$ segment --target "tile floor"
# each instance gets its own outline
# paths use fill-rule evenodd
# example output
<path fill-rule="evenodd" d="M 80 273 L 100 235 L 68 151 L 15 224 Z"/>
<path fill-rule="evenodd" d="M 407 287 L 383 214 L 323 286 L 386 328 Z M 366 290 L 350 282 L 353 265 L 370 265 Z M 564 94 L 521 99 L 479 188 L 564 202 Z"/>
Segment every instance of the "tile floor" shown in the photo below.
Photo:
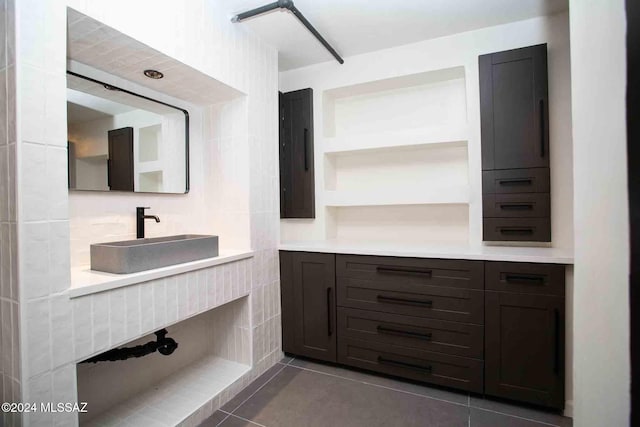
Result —
<path fill-rule="evenodd" d="M 426 386 L 307 360 L 287 357 L 270 369 L 203 423 L 200 427 L 250 427 L 254 426 L 275 427 L 344 427 L 411 426 L 432 427 L 543 427 L 547 426 L 572 427 L 572 420 L 555 414 L 469 395 Z"/>

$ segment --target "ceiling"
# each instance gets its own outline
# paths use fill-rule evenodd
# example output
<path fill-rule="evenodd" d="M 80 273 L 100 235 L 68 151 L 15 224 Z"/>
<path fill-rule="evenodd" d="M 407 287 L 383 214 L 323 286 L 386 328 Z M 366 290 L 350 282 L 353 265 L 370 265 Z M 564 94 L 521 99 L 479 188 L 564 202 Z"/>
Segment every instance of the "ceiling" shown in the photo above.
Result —
<path fill-rule="evenodd" d="M 561 12 L 568 9 L 568 0 L 294 0 L 295 5 L 333 47 L 344 57 L 472 30 Z M 277 10 L 266 14 L 246 20 L 235 25 L 242 25 L 279 51 L 279 67 L 281 71 L 302 67 L 334 59 L 297 19 L 289 11 Z M 212 0 L 221 2 L 229 17 L 242 12 L 270 3 L 275 0 Z"/>

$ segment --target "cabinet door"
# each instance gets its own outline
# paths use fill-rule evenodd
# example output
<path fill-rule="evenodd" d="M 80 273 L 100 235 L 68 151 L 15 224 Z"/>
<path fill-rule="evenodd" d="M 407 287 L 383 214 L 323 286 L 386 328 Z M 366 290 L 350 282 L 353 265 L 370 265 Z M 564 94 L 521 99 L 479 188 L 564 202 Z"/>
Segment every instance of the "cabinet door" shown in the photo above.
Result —
<path fill-rule="evenodd" d="M 330 254 L 295 252 L 284 252 L 280 252 L 281 269 L 282 309 L 283 329 L 283 351 L 299 355 L 329 361 L 336 361 L 336 333 L 335 282 L 335 254 Z"/>
<path fill-rule="evenodd" d="M 547 59 L 546 44 L 479 56 L 481 119 L 482 157 L 482 170 L 549 167 L 548 144 Z"/>
<path fill-rule="evenodd" d="M 107 180 L 110 191 L 134 191 L 133 143 L 134 139 L 132 126 L 108 131 L 108 151 Z"/>
<path fill-rule="evenodd" d="M 554 296 L 485 291 L 485 394 L 560 409 L 564 408 L 564 298 Z"/>
<path fill-rule="evenodd" d="M 311 88 L 280 94 L 280 179 L 281 201 L 281 218 L 315 218 L 314 154 L 313 132 L 313 92 Z"/>

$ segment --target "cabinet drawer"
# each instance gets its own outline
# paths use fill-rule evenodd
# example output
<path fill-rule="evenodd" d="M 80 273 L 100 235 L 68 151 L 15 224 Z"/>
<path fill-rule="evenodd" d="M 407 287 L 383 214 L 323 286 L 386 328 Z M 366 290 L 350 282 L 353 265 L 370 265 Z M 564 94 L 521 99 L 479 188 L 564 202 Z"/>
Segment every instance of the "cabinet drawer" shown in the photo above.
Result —
<path fill-rule="evenodd" d="M 338 336 L 346 338 L 350 338 L 402 346 L 441 353 L 483 359 L 483 338 L 484 330 L 483 326 L 416 317 L 345 308 L 338 308 Z"/>
<path fill-rule="evenodd" d="M 493 217 L 496 218 L 522 218 L 545 217 L 550 217 L 550 197 L 549 193 L 516 193 L 512 194 L 486 194 L 483 198 L 483 216 L 487 218 Z"/>
<path fill-rule="evenodd" d="M 503 194 L 516 193 L 550 193 L 550 181 L 549 168 L 531 168 L 528 169 L 483 170 L 483 180 L 482 185 L 484 194 L 499 193 Z"/>
<path fill-rule="evenodd" d="M 555 264 L 519 263 L 511 262 L 487 262 L 485 267 L 486 289 L 491 290 L 520 293 L 535 294 L 541 294 L 563 296 L 565 295 L 565 265 Z"/>
<path fill-rule="evenodd" d="M 337 277 L 337 302 L 338 306 L 376 311 L 468 323 L 483 324 L 484 318 L 483 291 L 432 286 L 409 283 L 392 283 L 358 279 Z"/>
<path fill-rule="evenodd" d="M 551 241 L 551 229 L 550 218 L 483 218 L 483 241 L 532 241 L 547 242 Z"/>
<path fill-rule="evenodd" d="M 414 284 L 418 286 L 423 286 L 427 285 L 476 289 L 483 289 L 483 273 L 484 267 L 482 261 L 429 259 L 347 255 L 336 255 L 336 276 L 341 277 L 385 282 L 394 288 L 400 284 Z"/>
<path fill-rule="evenodd" d="M 387 344 L 341 337 L 338 343 L 338 362 L 343 364 L 407 378 L 479 393 L 483 392 L 483 361 L 479 360 L 442 354 Z"/>

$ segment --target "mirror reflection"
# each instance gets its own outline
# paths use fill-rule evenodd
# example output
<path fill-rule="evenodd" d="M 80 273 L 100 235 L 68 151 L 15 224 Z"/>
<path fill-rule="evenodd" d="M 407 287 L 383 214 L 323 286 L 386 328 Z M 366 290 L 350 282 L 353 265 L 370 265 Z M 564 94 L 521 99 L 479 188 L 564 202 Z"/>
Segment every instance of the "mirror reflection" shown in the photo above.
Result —
<path fill-rule="evenodd" d="M 69 188 L 75 190 L 141 192 L 162 193 L 188 193 L 188 113 L 183 109 L 124 90 L 72 72 L 67 72 L 67 109 Z"/>

